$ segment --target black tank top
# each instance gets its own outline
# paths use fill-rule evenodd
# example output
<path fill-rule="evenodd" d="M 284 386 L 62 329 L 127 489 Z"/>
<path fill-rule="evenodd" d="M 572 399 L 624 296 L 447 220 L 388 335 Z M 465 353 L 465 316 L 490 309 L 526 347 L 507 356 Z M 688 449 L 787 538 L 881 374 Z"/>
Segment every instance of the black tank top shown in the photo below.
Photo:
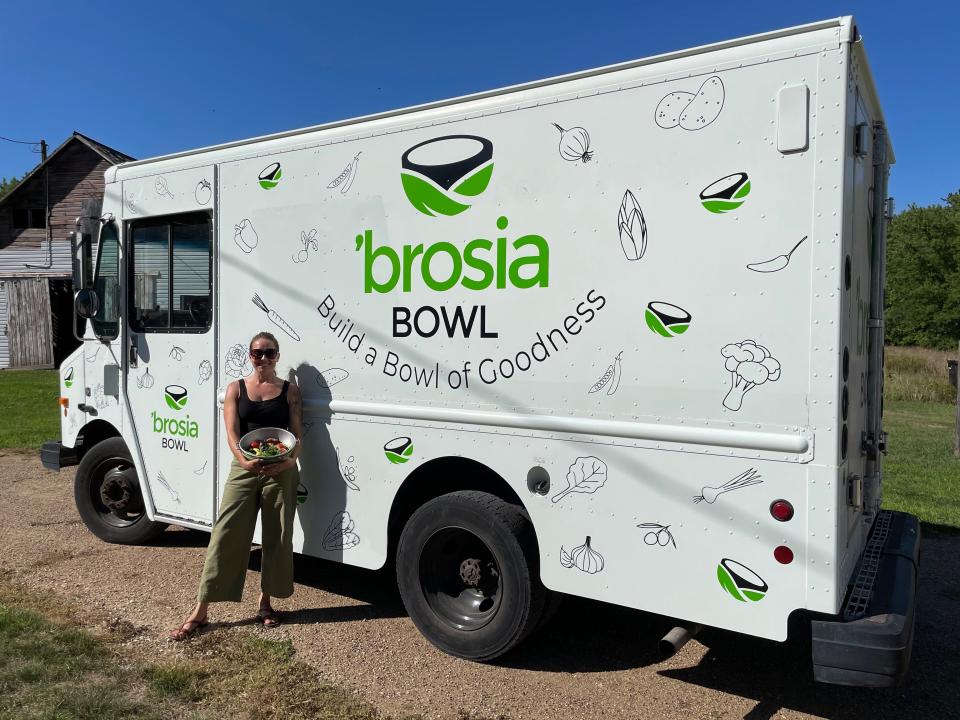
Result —
<path fill-rule="evenodd" d="M 281 392 L 276 398 L 260 401 L 249 400 L 244 380 L 240 378 L 238 382 L 239 390 L 238 413 L 241 436 L 252 430 L 264 427 L 277 427 L 289 430 L 289 408 L 287 397 L 289 381 L 284 381 Z"/>

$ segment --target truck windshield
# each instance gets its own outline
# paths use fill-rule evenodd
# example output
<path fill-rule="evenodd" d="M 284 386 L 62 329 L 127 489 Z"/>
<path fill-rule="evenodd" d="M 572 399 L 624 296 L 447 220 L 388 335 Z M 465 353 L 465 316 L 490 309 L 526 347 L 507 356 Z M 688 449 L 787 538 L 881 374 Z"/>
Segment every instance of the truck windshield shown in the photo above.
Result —
<path fill-rule="evenodd" d="M 95 334 L 101 338 L 113 339 L 117 336 L 120 307 L 120 260 L 118 236 L 115 223 L 110 222 L 103 225 L 100 234 L 94 287 L 99 298 L 99 308 L 97 313 L 91 320 Z"/>

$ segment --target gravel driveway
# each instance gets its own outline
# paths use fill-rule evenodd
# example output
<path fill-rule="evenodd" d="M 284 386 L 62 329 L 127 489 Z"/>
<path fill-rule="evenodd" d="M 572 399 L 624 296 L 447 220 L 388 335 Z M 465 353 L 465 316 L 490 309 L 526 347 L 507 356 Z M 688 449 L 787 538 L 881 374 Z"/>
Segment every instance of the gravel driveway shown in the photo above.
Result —
<path fill-rule="evenodd" d="M 429 718 L 456 718 L 461 711 L 483 717 L 534 718 L 747 718 L 958 718 L 960 707 L 960 535 L 927 531 L 923 547 L 918 627 L 910 676 L 902 688 L 872 691 L 813 684 L 807 651 L 802 642 L 782 644 L 707 629 L 672 659 L 661 662 L 656 653 L 657 641 L 670 626 L 664 618 L 570 597 L 552 623 L 500 661 L 485 666 L 442 655 L 421 637 L 403 610 L 391 573 L 361 570 L 298 556 L 296 593 L 284 606 L 294 611 L 271 637 L 290 637 L 301 660 L 314 665 L 331 684 L 352 689 L 383 712 L 397 715 L 420 713 Z M 142 652 L 159 657 L 184 651 L 164 640 L 165 632 L 179 621 L 194 601 L 207 538 L 206 534 L 172 528 L 148 548 L 110 545 L 97 540 L 81 523 L 73 504 L 72 468 L 56 474 L 43 469 L 36 454 L 0 453 L 0 572 L 15 584 L 55 593 L 89 610 L 92 625 L 127 621 L 140 631 L 133 640 Z M 215 605 L 210 619 L 234 625 L 252 616 L 259 580 L 254 553 L 243 605 Z"/>

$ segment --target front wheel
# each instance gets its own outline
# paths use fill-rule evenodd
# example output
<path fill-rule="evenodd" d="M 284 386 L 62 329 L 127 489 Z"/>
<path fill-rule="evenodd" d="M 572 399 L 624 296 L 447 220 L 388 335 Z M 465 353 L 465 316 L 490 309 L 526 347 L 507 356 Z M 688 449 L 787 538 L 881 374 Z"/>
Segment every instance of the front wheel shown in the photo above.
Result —
<path fill-rule="evenodd" d="M 85 453 L 77 469 L 74 486 L 76 506 L 83 522 L 92 533 L 104 541 L 120 544 L 142 544 L 154 539 L 166 528 L 167 524 L 150 521 L 147 515 L 136 471 L 129 452 L 123 440 L 117 436 L 100 442 Z"/>
<path fill-rule="evenodd" d="M 546 591 L 539 579 L 539 558 L 533 529 L 525 510 L 490 494 L 477 491 L 459 491 L 433 499 L 414 512 L 403 529 L 397 551 L 397 572 L 399 588 L 407 611 L 422 634 L 440 649 L 452 655 L 476 661 L 489 661 L 507 652 L 525 638 L 537 625 L 546 601 Z"/>

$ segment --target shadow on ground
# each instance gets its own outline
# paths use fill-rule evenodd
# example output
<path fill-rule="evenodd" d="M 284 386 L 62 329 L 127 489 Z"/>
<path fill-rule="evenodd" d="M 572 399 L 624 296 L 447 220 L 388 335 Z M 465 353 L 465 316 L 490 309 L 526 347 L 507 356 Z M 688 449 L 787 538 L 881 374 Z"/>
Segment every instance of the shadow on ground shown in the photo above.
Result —
<path fill-rule="evenodd" d="M 960 536 L 955 531 L 939 532 L 932 527 L 923 540 L 917 625 L 911 669 L 904 686 L 886 689 L 861 689 L 818 684 L 812 681 L 808 628 L 797 622 L 799 632 L 786 643 L 779 643 L 706 628 L 696 639 L 708 650 L 694 667 L 659 669 L 661 676 L 737 695 L 757 702 L 744 720 L 769 720 L 784 708 L 823 717 L 871 720 L 912 717 L 960 718 L 960 653 L 960 625 L 955 621 L 960 614 Z M 551 622 L 496 664 L 536 672 L 611 672 L 655 665 L 661 661 L 656 643 L 672 625 L 668 618 L 569 596 Z M 345 622 L 406 616 L 391 569 L 370 571 L 304 556 L 296 556 L 296 582 L 355 600 L 363 604 L 292 611 L 284 619 L 291 623 Z M 255 550 L 251 557 L 251 569 L 259 569 L 260 554 Z"/>

